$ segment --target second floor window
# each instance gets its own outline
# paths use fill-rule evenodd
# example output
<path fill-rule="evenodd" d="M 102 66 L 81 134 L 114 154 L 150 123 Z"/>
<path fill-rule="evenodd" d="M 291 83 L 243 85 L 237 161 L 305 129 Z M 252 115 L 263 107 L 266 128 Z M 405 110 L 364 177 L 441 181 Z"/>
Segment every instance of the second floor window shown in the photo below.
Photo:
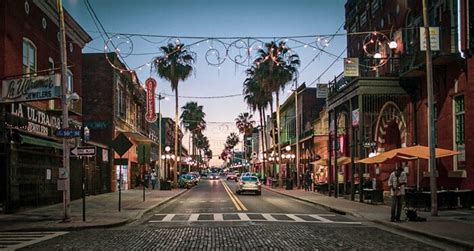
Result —
<path fill-rule="evenodd" d="M 464 124 L 465 126 L 464 119 L 464 97 L 465 96 L 461 95 L 454 98 L 455 106 L 455 141 L 457 145 L 460 145 L 464 144 L 464 135 L 465 129 Z"/>
<path fill-rule="evenodd" d="M 26 38 L 23 39 L 22 60 L 22 69 L 24 74 L 32 74 L 36 72 L 37 68 L 37 63 L 36 65 L 37 59 L 37 51 L 36 47 L 32 41 Z"/>

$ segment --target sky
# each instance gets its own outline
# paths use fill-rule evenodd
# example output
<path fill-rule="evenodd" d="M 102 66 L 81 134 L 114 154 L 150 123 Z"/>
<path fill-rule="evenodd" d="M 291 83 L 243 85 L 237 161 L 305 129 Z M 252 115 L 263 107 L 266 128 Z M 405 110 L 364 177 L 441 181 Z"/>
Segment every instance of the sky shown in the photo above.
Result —
<path fill-rule="evenodd" d="M 259 37 L 259 41 L 266 42 L 280 38 L 284 39 L 290 36 L 309 36 L 288 40 L 288 46 L 301 57 L 301 65 L 299 69 L 298 84 L 307 84 L 326 83 L 342 72 L 346 46 L 345 29 L 341 27 L 344 23 L 344 8 L 345 0 L 274 0 L 270 1 L 256 0 L 182 0 L 178 1 L 160 0 L 88 0 L 105 30 L 110 33 L 111 41 L 118 48 L 127 65 L 136 70 L 141 84 L 150 76 L 157 80 L 158 84 L 156 92 L 170 95 L 168 100 L 161 101 L 162 116 L 174 118 L 174 96 L 169 82 L 158 77 L 146 64 L 159 54 L 159 47 L 177 40 L 185 45 L 194 44 L 188 48 L 196 54 L 195 71 L 189 79 L 179 84 L 179 95 L 184 97 L 179 99 L 179 107 L 183 106 L 186 102 L 195 101 L 203 105 L 208 129 L 203 133 L 210 139 L 211 149 L 216 156 L 210 164 L 217 165 L 221 163 L 217 158 L 224 147 L 226 137 L 232 132 L 237 132 L 234 121 L 238 114 L 249 110 L 241 96 L 226 98 L 198 98 L 241 94 L 247 66 L 240 65 L 229 60 L 239 53 L 235 46 L 229 46 L 232 42 L 240 47 L 239 38 L 246 38 L 242 41 L 258 41 L 252 38 Z M 104 52 L 106 37 L 99 32 L 83 0 L 63 0 L 65 8 L 93 39 L 84 49 L 84 53 Z M 225 55 L 226 50 L 221 42 L 228 45 L 231 54 L 221 65 L 215 66 L 208 64 L 217 61 L 215 55 Z M 283 102 L 291 89 L 290 84 L 281 94 Z M 340 34 L 336 36 L 322 36 L 336 33 L 339 29 Z M 253 43 L 256 52 L 259 42 Z M 255 113 L 254 117 L 257 123 L 259 116 Z M 186 135 L 183 144 L 188 145 Z M 235 37 L 232 39 L 225 39 L 221 37 Z M 127 36 L 121 34 L 141 34 Z M 204 39 L 196 39 L 191 37 L 201 37 Z M 154 37 L 159 34 L 165 37 Z"/>

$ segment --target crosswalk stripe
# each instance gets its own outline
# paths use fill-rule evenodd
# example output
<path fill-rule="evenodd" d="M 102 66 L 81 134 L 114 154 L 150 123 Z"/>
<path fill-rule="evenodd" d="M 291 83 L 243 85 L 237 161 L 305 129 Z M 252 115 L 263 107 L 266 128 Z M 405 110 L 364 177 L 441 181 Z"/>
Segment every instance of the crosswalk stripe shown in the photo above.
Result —
<path fill-rule="evenodd" d="M 217 221 L 223 221 L 223 214 L 214 214 L 214 220 Z"/>
<path fill-rule="evenodd" d="M 54 238 L 58 236 L 65 234 L 69 232 L 0 232 L 0 249 L 10 250 L 14 250 L 26 247 L 46 240 Z"/>
<path fill-rule="evenodd" d="M 189 221 L 197 221 L 199 216 L 199 214 L 191 214 L 188 220 Z"/>
<path fill-rule="evenodd" d="M 286 216 L 296 221 L 297 222 L 304 222 L 304 220 L 298 217 L 293 214 L 286 214 Z"/>
<path fill-rule="evenodd" d="M 272 216 L 269 214 L 262 214 L 262 215 L 266 220 L 271 221 L 277 221 L 277 219 L 276 219 Z"/>
<path fill-rule="evenodd" d="M 322 222 L 332 222 L 334 221 L 325 218 L 318 215 L 312 214 L 313 215 L 309 215 L 309 216 L 318 220 Z"/>
<path fill-rule="evenodd" d="M 171 221 L 171 219 L 176 215 L 174 214 L 169 214 L 165 216 L 162 221 Z"/>
<path fill-rule="evenodd" d="M 308 223 L 344 224 L 360 225 L 362 222 L 348 221 L 342 221 L 340 220 L 336 221 L 326 218 L 328 216 L 336 216 L 332 214 L 295 214 L 273 213 L 184 213 L 180 214 L 154 214 L 162 220 L 154 220 L 153 218 L 148 221 L 149 223 L 170 222 L 194 222 L 192 223 L 201 222 L 265 222 Z M 309 217 L 317 220 L 310 220 L 306 218 Z M 206 217 L 200 219 L 201 215 Z M 227 214 L 228 218 L 224 219 Z"/>
<path fill-rule="evenodd" d="M 247 214 L 243 213 L 238 213 L 239 218 L 244 221 L 250 221 L 250 219 Z"/>

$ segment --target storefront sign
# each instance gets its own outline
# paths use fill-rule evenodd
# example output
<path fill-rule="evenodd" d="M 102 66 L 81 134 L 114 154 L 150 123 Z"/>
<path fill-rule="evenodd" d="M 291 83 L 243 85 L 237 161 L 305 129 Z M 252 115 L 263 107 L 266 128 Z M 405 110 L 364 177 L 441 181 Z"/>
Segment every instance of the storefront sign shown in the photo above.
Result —
<path fill-rule="evenodd" d="M 432 51 L 438 51 L 440 50 L 439 33 L 439 27 L 429 27 L 430 36 L 429 34 L 430 40 L 430 46 Z M 420 27 L 420 50 L 422 51 L 426 51 L 425 31 L 425 29 L 424 27 Z"/>
<path fill-rule="evenodd" d="M 156 81 L 152 78 L 148 78 L 145 83 L 146 93 L 146 113 L 145 118 L 147 122 L 152 123 L 156 121 L 157 120 L 157 116 L 155 110 L 155 97 Z"/>
<path fill-rule="evenodd" d="M 61 128 L 61 118 L 56 116 L 49 115 L 44 112 L 32 107 L 21 104 L 13 103 L 11 106 L 10 114 L 13 116 L 24 119 L 28 121 L 26 126 L 23 124 L 13 125 L 16 126 L 21 126 L 28 132 L 44 136 L 52 136 L 54 131 Z"/>
<path fill-rule="evenodd" d="M 352 126 L 356 127 L 359 126 L 359 109 L 356 109 L 352 111 Z"/>
<path fill-rule="evenodd" d="M 359 75 L 359 59 L 357 58 L 346 58 L 344 61 L 344 76 L 347 77 L 358 77 Z"/>
<path fill-rule="evenodd" d="M 317 84 L 317 91 L 316 98 L 327 98 L 328 94 L 328 85 L 326 84 Z"/>
<path fill-rule="evenodd" d="M 0 98 L 0 103 L 6 103 L 21 102 L 43 100 L 55 99 L 60 97 L 60 74 L 54 74 L 56 75 L 40 76 L 29 78 L 24 78 L 8 80 L 3 81 L 1 97 Z"/>

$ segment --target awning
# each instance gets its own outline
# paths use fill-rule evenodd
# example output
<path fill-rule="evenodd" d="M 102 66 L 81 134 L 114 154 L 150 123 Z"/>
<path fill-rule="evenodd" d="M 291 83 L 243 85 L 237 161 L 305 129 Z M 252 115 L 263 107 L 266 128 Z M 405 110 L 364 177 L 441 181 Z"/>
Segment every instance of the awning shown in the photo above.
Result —
<path fill-rule="evenodd" d="M 360 163 L 370 164 L 387 163 L 395 163 L 399 161 L 414 160 L 419 158 L 422 159 L 429 159 L 430 154 L 429 153 L 429 148 L 425 146 L 418 145 L 410 147 L 403 148 L 399 148 L 388 151 L 375 156 L 358 161 Z M 460 152 L 439 148 L 435 148 L 435 157 L 438 158 L 448 157 L 460 154 Z"/>
<path fill-rule="evenodd" d="M 39 138 L 35 137 L 28 136 L 26 135 L 20 134 L 21 138 L 21 143 L 24 144 L 29 144 L 47 147 L 51 147 L 59 149 L 63 149 L 63 145 L 59 143 L 52 141 Z"/>
<path fill-rule="evenodd" d="M 144 143 L 156 143 L 147 137 L 139 133 L 135 132 L 123 132 L 124 135 L 133 139 L 134 141 Z"/>

